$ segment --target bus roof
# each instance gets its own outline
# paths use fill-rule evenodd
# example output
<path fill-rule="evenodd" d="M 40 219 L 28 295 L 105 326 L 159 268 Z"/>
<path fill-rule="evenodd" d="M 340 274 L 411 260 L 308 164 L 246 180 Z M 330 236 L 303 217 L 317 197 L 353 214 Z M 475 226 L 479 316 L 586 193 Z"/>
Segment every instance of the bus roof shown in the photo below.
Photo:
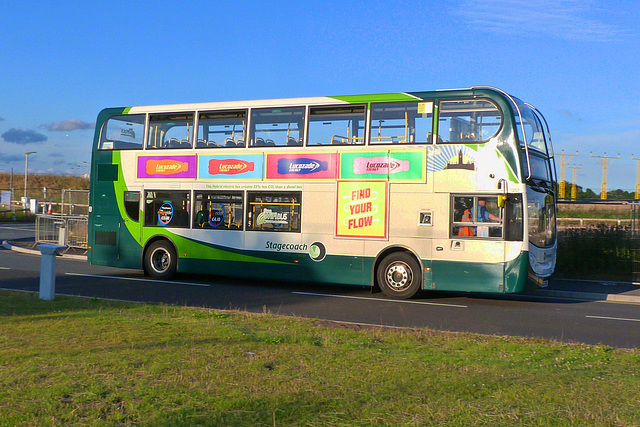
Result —
<path fill-rule="evenodd" d="M 306 105 L 366 104 L 373 102 L 391 102 L 428 100 L 442 98 L 479 96 L 492 94 L 492 97 L 504 92 L 486 87 L 475 87 L 463 89 L 449 89 L 433 91 L 388 93 L 338 96 L 289 98 L 253 100 L 212 102 L 176 104 L 136 106 L 124 108 L 125 113 L 130 114 L 153 112 L 169 112 L 226 109 L 257 108 L 282 107 Z"/>

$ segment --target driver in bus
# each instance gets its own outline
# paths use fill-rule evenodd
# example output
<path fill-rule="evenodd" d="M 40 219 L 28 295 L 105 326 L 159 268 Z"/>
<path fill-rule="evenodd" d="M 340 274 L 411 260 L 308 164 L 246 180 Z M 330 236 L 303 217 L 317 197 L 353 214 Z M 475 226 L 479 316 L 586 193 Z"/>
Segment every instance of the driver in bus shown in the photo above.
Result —
<path fill-rule="evenodd" d="M 482 198 L 478 198 L 478 213 L 477 211 L 478 218 L 478 222 L 502 222 L 502 218 L 489 212 L 486 206 L 486 199 Z"/>

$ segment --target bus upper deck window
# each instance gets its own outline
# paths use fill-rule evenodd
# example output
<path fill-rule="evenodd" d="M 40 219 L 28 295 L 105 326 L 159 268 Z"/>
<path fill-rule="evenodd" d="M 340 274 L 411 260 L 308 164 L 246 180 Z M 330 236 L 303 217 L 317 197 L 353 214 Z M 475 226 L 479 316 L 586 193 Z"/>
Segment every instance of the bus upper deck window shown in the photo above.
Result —
<path fill-rule="evenodd" d="M 431 143 L 430 138 L 432 130 L 433 112 L 433 102 L 429 101 L 412 102 L 375 103 L 371 105 L 371 117 L 370 140 L 370 144 L 427 143 Z"/>
<path fill-rule="evenodd" d="M 198 127 L 198 133 L 197 148 L 203 148 L 236 147 L 245 147 L 247 115 L 246 110 L 241 111 L 225 111 L 207 112 L 199 114 Z"/>
<path fill-rule="evenodd" d="M 100 138 L 99 149 L 104 150 L 141 149 L 143 144 L 144 127 L 145 115 L 120 115 L 111 117 L 107 120 L 102 129 Z"/>
<path fill-rule="evenodd" d="M 497 134 L 502 124 L 502 114 L 496 105 L 487 100 L 477 99 L 473 100 L 447 101 L 440 101 L 438 131 L 438 141 L 454 143 L 462 143 L 485 142 Z"/>
<path fill-rule="evenodd" d="M 302 137 L 304 126 L 305 107 L 287 107 L 285 108 L 278 108 L 254 109 L 251 114 L 251 146 L 302 146 Z"/>
<path fill-rule="evenodd" d="M 310 107 L 309 118 L 308 145 L 340 145 L 363 144 L 364 140 L 365 106 L 338 106 L 334 107 Z"/>
<path fill-rule="evenodd" d="M 147 143 L 147 149 L 184 148 L 191 148 L 193 136 L 193 114 L 163 114 L 150 116 Z"/>

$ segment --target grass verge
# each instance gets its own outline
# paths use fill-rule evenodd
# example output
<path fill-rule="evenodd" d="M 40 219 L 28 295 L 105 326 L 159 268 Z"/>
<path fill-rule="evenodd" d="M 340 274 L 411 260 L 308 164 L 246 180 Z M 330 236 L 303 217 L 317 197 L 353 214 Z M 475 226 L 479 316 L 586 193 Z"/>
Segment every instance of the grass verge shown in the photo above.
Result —
<path fill-rule="evenodd" d="M 315 320 L 159 305 L 126 304 L 106 301 L 59 297 L 54 301 L 40 301 L 36 295 L 0 291 L 0 425 L 58 425 L 77 424 L 100 425 L 403 425 L 640 425 L 639 350 L 616 350 L 605 346 L 572 345 L 541 340 L 439 332 L 424 329 L 398 330 L 375 328 L 357 330 Z"/>

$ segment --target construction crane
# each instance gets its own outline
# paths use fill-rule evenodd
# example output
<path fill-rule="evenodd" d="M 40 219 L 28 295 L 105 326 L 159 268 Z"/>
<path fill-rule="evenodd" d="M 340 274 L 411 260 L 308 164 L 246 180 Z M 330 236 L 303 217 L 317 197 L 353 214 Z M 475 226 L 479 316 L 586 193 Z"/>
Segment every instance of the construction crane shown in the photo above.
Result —
<path fill-rule="evenodd" d="M 566 157 L 578 157 L 578 151 L 576 151 L 576 154 L 565 154 L 563 149 L 560 155 L 561 161 L 561 169 L 560 174 L 561 172 L 559 187 L 559 199 L 565 199 L 566 193 L 565 169 L 566 161 Z"/>
<path fill-rule="evenodd" d="M 606 151 L 603 156 L 594 156 L 591 152 L 590 155 L 593 158 L 602 159 L 602 161 L 598 160 L 598 162 L 602 164 L 603 168 L 602 179 L 601 193 L 600 197 L 603 201 L 607 199 L 607 182 L 608 164 L 608 160 L 611 159 L 611 160 L 620 159 L 620 154 L 616 157 L 606 156 Z"/>
<path fill-rule="evenodd" d="M 632 153 L 631 158 L 632 160 L 636 160 L 637 162 L 637 172 L 636 176 L 635 193 L 635 199 L 640 199 L 640 158 L 634 158 Z"/>
<path fill-rule="evenodd" d="M 577 198 L 577 170 L 581 169 L 581 165 L 575 165 L 573 166 L 568 166 L 569 169 L 573 169 L 572 178 L 571 201 L 572 200 L 576 200 Z"/>

